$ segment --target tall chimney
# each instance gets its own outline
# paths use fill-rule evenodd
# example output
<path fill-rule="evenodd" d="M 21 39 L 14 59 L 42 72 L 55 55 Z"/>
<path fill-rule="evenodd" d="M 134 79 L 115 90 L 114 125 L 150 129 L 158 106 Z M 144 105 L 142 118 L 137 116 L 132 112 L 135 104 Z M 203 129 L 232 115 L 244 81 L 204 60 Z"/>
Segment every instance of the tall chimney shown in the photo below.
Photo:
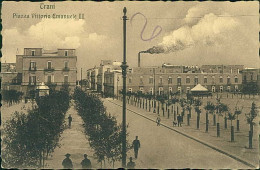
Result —
<path fill-rule="evenodd" d="M 142 52 L 139 52 L 138 55 L 138 67 L 140 67 L 140 53 Z"/>

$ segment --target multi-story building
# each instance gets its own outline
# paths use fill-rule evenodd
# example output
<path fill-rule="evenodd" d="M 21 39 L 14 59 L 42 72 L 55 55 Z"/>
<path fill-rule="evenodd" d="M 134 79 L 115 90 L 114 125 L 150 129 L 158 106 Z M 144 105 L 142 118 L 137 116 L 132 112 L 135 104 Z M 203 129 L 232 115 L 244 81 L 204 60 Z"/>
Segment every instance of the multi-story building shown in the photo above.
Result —
<path fill-rule="evenodd" d="M 91 86 L 90 87 L 91 90 L 97 91 L 97 82 L 98 68 L 94 67 L 96 68 L 93 68 L 89 70 L 90 74 L 90 79 L 87 81 L 89 81 Z"/>
<path fill-rule="evenodd" d="M 16 90 L 20 91 L 21 78 L 21 74 L 18 74 L 17 70 L 16 72 L 16 63 L 1 63 L 1 72 L 0 76 L 1 80 L 1 86 L 3 90 Z"/>
<path fill-rule="evenodd" d="M 242 81 L 242 91 L 245 93 L 259 93 L 260 91 L 260 69 L 252 68 L 245 68 L 245 69 L 241 71 L 243 80 Z"/>
<path fill-rule="evenodd" d="M 24 48 L 24 55 L 17 55 L 16 58 L 17 65 L 16 68 L 17 72 L 22 74 L 22 80 L 21 84 L 24 91 L 27 91 L 33 89 L 38 85 L 43 82 L 51 88 L 56 89 L 60 89 L 64 85 L 68 85 L 69 88 L 73 90 L 76 85 L 77 75 L 77 69 L 76 65 L 77 61 L 77 57 L 74 49 L 58 49 L 54 51 L 52 50 L 45 50 L 41 48 Z"/>
<path fill-rule="evenodd" d="M 107 70 L 104 74 L 104 95 L 108 97 L 119 96 L 120 92 L 122 89 L 122 71 L 120 70 Z"/>
<path fill-rule="evenodd" d="M 164 68 L 160 67 L 148 68 L 143 68 L 139 67 L 132 69 L 132 73 L 128 73 L 127 78 L 127 87 L 129 91 L 141 91 L 145 93 L 154 93 L 155 90 L 158 94 L 165 92 L 176 92 L 178 91 L 182 93 L 187 93 L 194 87 L 198 84 L 200 84 L 207 88 L 209 91 L 216 92 L 222 92 L 227 91 L 232 92 L 241 90 L 242 79 L 242 75 L 238 73 L 178 73 L 174 73 L 167 72 Z"/>
<path fill-rule="evenodd" d="M 105 92 L 104 91 L 104 73 L 108 70 L 121 70 L 120 66 L 121 64 L 121 62 L 113 62 L 110 60 L 102 60 L 100 65 L 98 69 L 97 82 L 97 91 L 101 93 Z"/>

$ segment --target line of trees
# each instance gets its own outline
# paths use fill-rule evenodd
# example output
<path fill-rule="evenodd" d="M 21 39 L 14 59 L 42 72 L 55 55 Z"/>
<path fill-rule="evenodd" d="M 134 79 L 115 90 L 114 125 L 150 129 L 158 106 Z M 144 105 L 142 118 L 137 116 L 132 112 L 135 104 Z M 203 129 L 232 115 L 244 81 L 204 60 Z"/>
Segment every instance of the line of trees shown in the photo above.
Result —
<path fill-rule="evenodd" d="M 69 107 L 70 97 L 68 91 L 64 90 L 59 91 L 54 91 L 49 95 L 40 97 L 36 99 L 37 104 L 30 110 L 26 113 L 16 111 L 13 115 L 11 119 L 4 124 L 2 152 L 2 163 L 3 167 L 8 168 L 40 168 L 44 167 L 44 162 L 48 157 L 54 150 L 58 145 L 59 138 L 65 127 L 64 124 L 65 113 L 66 113 Z"/>
<path fill-rule="evenodd" d="M 162 115 L 165 116 L 164 109 L 165 105 L 168 112 L 168 119 L 169 117 L 170 106 L 172 106 L 173 121 L 176 121 L 176 113 L 181 115 L 183 122 L 183 117 L 185 116 L 185 112 L 188 111 L 187 118 L 187 126 L 190 126 L 190 122 L 192 106 L 197 114 L 196 125 L 197 129 L 200 129 L 200 115 L 202 112 L 201 105 L 202 107 L 202 101 L 198 98 L 196 99 L 192 96 L 188 94 L 186 99 L 184 98 L 178 99 L 177 94 L 171 94 L 171 97 L 164 94 L 160 95 L 155 95 L 155 103 L 154 100 L 154 96 L 149 93 L 143 93 L 139 91 L 137 92 L 127 92 L 128 99 L 128 103 L 137 106 L 141 106 L 142 103 L 147 105 L 147 99 L 149 103 L 149 111 L 151 111 L 150 107 L 150 103 L 152 100 L 152 107 L 158 108 L 154 110 L 159 114 L 162 109 Z M 243 106 L 242 108 L 238 108 L 236 103 L 235 111 L 231 111 L 227 104 L 223 103 L 220 98 L 217 98 L 216 103 L 209 102 L 204 106 L 205 114 L 205 131 L 208 132 L 209 130 L 209 114 L 212 115 L 213 126 L 217 126 L 216 131 L 217 137 L 220 137 L 220 117 L 223 117 L 223 124 L 225 129 L 227 129 L 227 122 L 230 121 L 230 136 L 231 142 L 235 142 L 234 130 L 235 132 L 233 121 L 237 120 L 236 121 L 236 128 L 238 132 L 240 129 L 239 115 L 242 113 Z M 252 148 L 253 128 L 255 124 L 255 119 L 257 116 L 257 108 L 255 103 L 253 101 L 250 112 L 245 114 L 248 123 L 250 127 L 249 132 L 249 148 Z M 181 112 L 179 113 L 179 107 L 175 108 L 177 102 L 181 108 Z M 156 105 L 157 102 L 157 107 Z"/>
<path fill-rule="evenodd" d="M 100 162 L 102 168 L 102 162 L 104 162 L 104 167 L 106 160 L 114 166 L 115 161 L 121 160 L 122 144 L 122 125 L 117 125 L 117 121 L 115 117 L 107 113 L 106 109 L 103 104 L 103 103 L 99 98 L 94 95 L 88 94 L 83 92 L 80 88 L 76 88 L 73 96 L 75 104 L 76 109 L 78 113 L 82 118 L 84 122 L 85 132 L 88 137 L 89 143 L 90 143 L 90 147 L 94 149 L 96 159 Z M 131 148 L 127 140 L 127 151 Z"/>

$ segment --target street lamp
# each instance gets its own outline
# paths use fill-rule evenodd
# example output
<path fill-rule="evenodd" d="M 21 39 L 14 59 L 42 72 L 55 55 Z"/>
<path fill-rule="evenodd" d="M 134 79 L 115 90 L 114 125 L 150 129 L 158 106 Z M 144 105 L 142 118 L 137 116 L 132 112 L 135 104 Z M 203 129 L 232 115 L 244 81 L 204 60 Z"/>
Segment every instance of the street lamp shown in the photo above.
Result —
<path fill-rule="evenodd" d="M 126 22 L 127 18 L 126 14 L 127 10 L 125 6 L 123 10 L 124 16 L 122 17 L 123 19 L 123 61 L 121 66 L 122 70 L 123 84 L 122 95 L 123 93 L 123 103 L 122 124 L 122 167 L 125 168 L 126 166 L 126 77 L 127 73 L 126 70 L 128 66 L 126 60 Z"/>

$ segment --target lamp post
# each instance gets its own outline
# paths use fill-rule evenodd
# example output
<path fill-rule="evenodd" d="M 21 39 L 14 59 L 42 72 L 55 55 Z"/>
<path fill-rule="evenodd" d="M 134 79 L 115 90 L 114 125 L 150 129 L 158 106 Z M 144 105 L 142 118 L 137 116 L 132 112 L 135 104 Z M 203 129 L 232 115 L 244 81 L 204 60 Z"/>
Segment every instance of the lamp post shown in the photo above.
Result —
<path fill-rule="evenodd" d="M 126 70 L 128 66 L 126 60 L 126 22 L 127 18 L 126 14 L 127 10 L 125 6 L 123 10 L 124 16 L 122 17 L 123 19 L 123 61 L 121 66 L 122 70 L 123 84 L 122 95 L 123 93 L 123 105 L 122 122 L 122 167 L 125 168 L 126 166 L 126 77 L 127 73 Z"/>
<path fill-rule="evenodd" d="M 153 93 L 154 101 L 153 107 L 154 107 L 153 113 L 156 113 L 156 109 L 155 100 L 155 91 L 156 93 L 155 86 L 155 68 L 153 68 L 154 79 L 152 80 L 154 80 L 153 85 L 154 83 L 154 89 Z"/>

